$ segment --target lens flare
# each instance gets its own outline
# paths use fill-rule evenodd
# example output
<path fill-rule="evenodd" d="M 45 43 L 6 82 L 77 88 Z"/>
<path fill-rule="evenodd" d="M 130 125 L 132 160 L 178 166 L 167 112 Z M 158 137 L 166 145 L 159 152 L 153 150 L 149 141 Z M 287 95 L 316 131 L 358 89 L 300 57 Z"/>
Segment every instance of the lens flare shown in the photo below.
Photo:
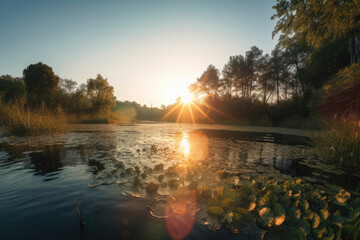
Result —
<path fill-rule="evenodd" d="M 193 94 L 189 93 L 191 92 L 186 91 L 181 97 L 181 102 L 187 104 L 191 103 L 193 98 Z"/>

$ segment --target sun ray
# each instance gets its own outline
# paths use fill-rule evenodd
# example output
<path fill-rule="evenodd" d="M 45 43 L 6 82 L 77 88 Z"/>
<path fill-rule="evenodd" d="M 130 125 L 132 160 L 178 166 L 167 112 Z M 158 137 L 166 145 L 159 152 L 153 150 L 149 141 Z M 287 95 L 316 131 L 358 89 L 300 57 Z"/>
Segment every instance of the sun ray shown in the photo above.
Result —
<path fill-rule="evenodd" d="M 192 103 L 188 104 L 188 106 L 191 118 L 193 124 L 195 124 L 195 120 L 192 109 L 191 104 Z"/>
<path fill-rule="evenodd" d="M 174 111 L 181 105 L 181 103 L 177 103 L 177 105 L 176 105 L 167 113 L 159 120 L 161 121 L 163 120 L 168 116 Z"/>
<path fill-rule="evenodd" d="M 177 123 L 178 123 L 182 115 L 185 105 L 185 102 L 184 104 L 183 102 L 182 107 L 179 114 L 178 115 L 176 122 Z"/>
<path fill-rule="evenodd" d="M 204 112 L 203 111 L 199 106 L 196 106 L 198 105 L 194 102 L 190 103 L 205 117 L 212 123 L 215 124 L 215 122 Z"/>
<path fill-rule="evenodd" d="M 201 81 L 201 84 L 205 81 L 211 72 L 213 70 L 210 69 Z"/>
<path fill-rule="evenodd" d="M 237 120 L 235 118 L 217 109 L 211 106 L 207 105 L 206 107 L 219 113 L 233 120 Z"/>

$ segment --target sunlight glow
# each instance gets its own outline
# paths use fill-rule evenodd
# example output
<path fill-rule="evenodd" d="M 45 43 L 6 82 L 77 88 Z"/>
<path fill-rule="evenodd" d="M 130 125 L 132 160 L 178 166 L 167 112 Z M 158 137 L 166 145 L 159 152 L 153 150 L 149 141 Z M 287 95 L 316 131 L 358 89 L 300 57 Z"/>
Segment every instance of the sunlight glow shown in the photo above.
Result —
<path fill-rule="evenodd" d="M 181 98 L 181 102 L 187 104 L 191 103 L 193 98 L 193 94 L 188 91 L 186 91 L 182 94 Z"/>
<path fill-rule="evenodd" d="M 188 158 L 188 157 L 190 153 L 190 145 L 188 140 L 188 136 L 184 133 L 184 135 L 181 141 L 180 146 L 180 152 L 186 157 L 184 158 Z"/>

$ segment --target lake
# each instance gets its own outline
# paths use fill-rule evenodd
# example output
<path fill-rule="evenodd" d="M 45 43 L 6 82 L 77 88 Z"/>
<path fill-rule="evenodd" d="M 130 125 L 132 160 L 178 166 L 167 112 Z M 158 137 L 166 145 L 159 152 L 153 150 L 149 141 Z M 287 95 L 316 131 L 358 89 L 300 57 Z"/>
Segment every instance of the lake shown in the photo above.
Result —
<path fill-rule="evenodd" d="M 70 133 L 53 136 L 33 137 L 0 137 L 0 239 L 171 239 L 172 234 L 164 212 L 165 205 L 160 202 L 167 198 L 180 186 L 187 186 L 196 181 L 197 186 L 211 186 L 217 182 L 218 175 L 237 184 L 247 183 L 262 176 L 287 179 L 291 176 L 299 176 L 323 190 L 335 191 L 343 187 L 351 191 L 358 188 L 359 176 L 348 175 L 340 171 L 330 170 L 311 162 L 318 157 L 308 137 L 309 133 L 300 130 L 276 128 L 231 126 L 199 124 L 148 123 L 129 126 L 105 125 L 74 125 Z M 203 221 L 195 221 L 190 227 L 186 239 L 249 239 L 245 236 L 231 234 L 228 230 L 215 228 L 211 232 Z M 80 225 L 75 200 L 79 203 L 82 209 L 83 228 Z M 156 187 L 156 193 L 152 192 L 151 183 Z"/>

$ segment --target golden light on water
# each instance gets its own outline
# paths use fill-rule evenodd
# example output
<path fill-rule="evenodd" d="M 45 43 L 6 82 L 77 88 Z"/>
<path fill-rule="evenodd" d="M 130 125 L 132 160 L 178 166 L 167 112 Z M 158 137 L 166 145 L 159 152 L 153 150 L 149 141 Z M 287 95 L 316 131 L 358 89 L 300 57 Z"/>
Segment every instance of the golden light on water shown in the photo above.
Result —
<path fill-rule="evenodd" d="M 183 154 L 185 158 L 188 158 L 190 153 L 190 145 L 188 137 L 189 136 L 185 133 L 183 133 L 183 137 L 181 141 L 179 151 L 180 149 L 181 154 Z"/>

